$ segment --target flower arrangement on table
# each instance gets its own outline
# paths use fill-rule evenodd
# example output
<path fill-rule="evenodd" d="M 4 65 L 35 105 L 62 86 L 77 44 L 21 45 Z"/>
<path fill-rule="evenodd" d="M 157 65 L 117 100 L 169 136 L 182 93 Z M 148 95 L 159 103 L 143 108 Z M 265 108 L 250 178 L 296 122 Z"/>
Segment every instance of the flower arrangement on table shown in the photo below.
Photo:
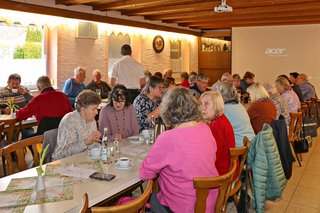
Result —
<path fill-rule="evenodd" d="M 14 97 L 11 97 L 11 98 L 6 101 L 5 100 L 5 105 L 9 107 L 9 109 L 13 111 L 13 112 L 17 110 L 18 108 L 19 110 L 19 106 L 16 104 L 14 104 L 14 99 L 15 101 Z"/>
<path fill-rule="evenodd" d="M 37 192 L 40 191 L 45 190 L 46 187 L 45 186 L 44 179 L 43 181 L 42 175 L 44 172 L 42 166 L 45 156 L 50 144 L 47 145 L 43 151 L 42 148 L 42 144 L 38 144 L 37 147 L 37 149 L 40 155 L 40 161 L 39 165 L 36 169 L 37 173 L 38 174 L 36 183 L 35 188 L 35 189 Z"/>

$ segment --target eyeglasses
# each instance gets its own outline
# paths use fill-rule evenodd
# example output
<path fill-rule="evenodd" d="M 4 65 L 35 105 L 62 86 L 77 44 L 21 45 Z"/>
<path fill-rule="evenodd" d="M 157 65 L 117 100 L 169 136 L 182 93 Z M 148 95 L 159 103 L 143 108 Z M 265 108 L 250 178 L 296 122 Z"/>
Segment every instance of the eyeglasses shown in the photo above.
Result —
<path fill-rule="evenodd" d="M 125 103 L 127 101 L 125 100 L 120 100 L 118 101 L 114 99 L 112 99 L 113 102 L 118 103 Z"/>
<path fill-rule="evenodd" d="M 164 88 L 164 86 L 163 86 L 157 85 L 159 86 L 154 86 L 160 89 L 161 90 L 165 89 Z"/>

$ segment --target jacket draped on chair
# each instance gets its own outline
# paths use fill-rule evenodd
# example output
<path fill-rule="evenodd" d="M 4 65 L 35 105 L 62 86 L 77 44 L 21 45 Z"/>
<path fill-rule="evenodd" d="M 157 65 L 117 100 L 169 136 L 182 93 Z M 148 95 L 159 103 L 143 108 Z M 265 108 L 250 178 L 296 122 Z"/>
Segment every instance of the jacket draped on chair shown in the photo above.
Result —
<path fill-rule="evenodd" d="M 280 197 L 284 188 L 285 188 L 286 182 L 285 176 L 282 167 L 278 150 L 273 133 L 271 126 L 267 124 L 264 124 L 262 129 L 251 142 L 250 150 L 247 157 L 248 161 L 252 168 L 253 178 L 253 191 L 255 203 L 256 211 L 258 212 L 264 212 L 264 208 L 266 199 L 270 200 L 274 200 Z"/>

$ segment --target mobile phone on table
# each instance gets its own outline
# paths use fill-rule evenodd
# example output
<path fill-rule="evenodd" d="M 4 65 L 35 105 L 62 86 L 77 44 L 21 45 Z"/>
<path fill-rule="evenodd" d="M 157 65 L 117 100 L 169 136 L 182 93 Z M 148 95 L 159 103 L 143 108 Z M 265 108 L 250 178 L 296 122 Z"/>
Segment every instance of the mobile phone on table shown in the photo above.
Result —
<path fill-rule="evenodd" d="M 96 172 L 92 174 L 88 177 L 102 180 L 110 181 L 116 177 L 115 175 L 103 173 L 97 172 Z"/>

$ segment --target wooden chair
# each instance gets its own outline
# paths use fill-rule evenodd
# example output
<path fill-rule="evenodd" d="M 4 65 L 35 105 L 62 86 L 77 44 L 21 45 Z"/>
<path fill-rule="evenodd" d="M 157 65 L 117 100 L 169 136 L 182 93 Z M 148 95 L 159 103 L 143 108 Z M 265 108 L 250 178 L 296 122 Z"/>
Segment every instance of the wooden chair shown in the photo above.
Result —
<path fill-rule="evenodd" d="M 293 147 L 293 144 L 296 139 L 300 138 L 300 134 L 302 130 L 302 121 L 303 117 L 302 116 L 302 112 L 291 112 L 290 115 L 291 119 L 289 129 L 288 137 L 290 144 L 292 150 L 298 162 L 300 167 L 301 167 L 302 155 L 298 156 Z"/>
<path fill-rule="evenodd" d="M 196 194 L 195 213 L 205 213 L 206 211 L 206 202 L 208 194 L 210 189 L 214 189 L 218 187 L 219 191 L 215 206 L 215 212 L 226 212 L 226 206 L 229 195 L 229 192 L 231 187 L 232 179 L 234 175 L 237 166 L 237 162 L 233 161 L 232 163 L 231 170 L 227 173 L 221 176 L 216 177 L 212 178 L 195 178 L 193 179 L 194 185 L 195 190 L 196 188 Z"/>
<path fill-rule="evenodd" d="M 145 212 L 145 205 L 147 202 L 150 196 L 152 189 L 153 184 L 153 180 L 149 180 L 146 188 L 141 196 L 134 200 L 128 203 L 117 206 L 103 207 L 92 207 L 91 210 L 92 213 L 132 213 Z"/>
<path fill-rule="evenodd" d="M 17 142 L 9 145 L 3 148 L 2 151 L 2 156 L 5 160 L 5 164 L 7 168 L 7 174 L 12 174 L 14 173 L 14 169 L 12 160 L 11 153 L 15 152 L 17 156 L 18 170 L 21 171 L 28 169 L 25 160 L 25 153 L 24 151 L 26 147 L 31 146 L 32 146 L 33 154 L 34 165 L 37 166 L 39 165 L 39 153 L 36 146 L 38 144 L 42 144 L 43 138 L 42 134 L 41 136 L 37 136 L 23 140 Z"/>
<path fill-rule="evenodd" d="M 19 135 L 21 131 L 21 122 L 16 120 L 17 119 L 7 119 L 9 120 L 5 120 L 1 121 L 6 125 L 4 126 L 8 126 L 8 129 L 6 130 L 7 136 L 6 134 L 6 139 L 7 145 L 12 144 L 14 136 L 14 133 L 16 129 L 17 135 L 17 140 L 19 137 Z M 18 125 L 15 124 L 18 123 Z"/>
<path fill-rule="evenodd" d="M 250 146 L 250 142 L 248 138 L 246 137 L 244 137 L 243 142 L 244 146 L 243 147 L 235 148 L 230 148 L 229 151 L 230 158 L 231 162 L 236 161 L 239 163 L 239 167 L 238 172 L 236 178 L 233 182 L 233 186 L 230 191 L 229 193 L 229 197 L 232 197 L 235 204 L 236 205 L 238 205 L 239 202 L 237 194 L 238 192 L 241 188 L 242 184 L 241 177 L 242 171 L 243 171 L 246 159 Z M 229 168 L 232 169 L 232 168 L 233 167 Z"/>
<path fill-rule="evenodd" d="M 89 212 L 89 206 L 88 195 L 86 192 L 83 196 L 82 203 L 82 210 L 81 208 L 80 213 L 85 213 Z"/>

